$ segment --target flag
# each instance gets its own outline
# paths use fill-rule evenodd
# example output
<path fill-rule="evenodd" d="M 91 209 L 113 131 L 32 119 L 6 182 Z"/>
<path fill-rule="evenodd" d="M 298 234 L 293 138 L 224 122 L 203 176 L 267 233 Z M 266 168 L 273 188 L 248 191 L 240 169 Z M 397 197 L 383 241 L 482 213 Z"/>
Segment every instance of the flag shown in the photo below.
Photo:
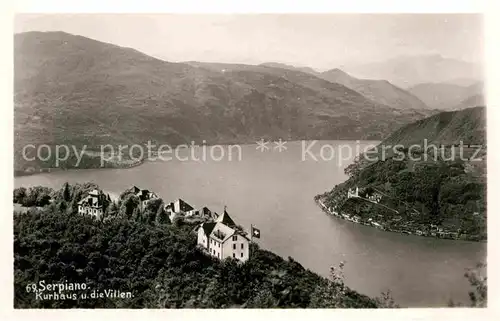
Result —
<path fill-rule="evenodd" d="M 260 229 L 258 229 L 252 226 L 251 229 L 251 234 L 253 238 L 259 238 L 260 240 L 260 236 L 261 234 Z"/>

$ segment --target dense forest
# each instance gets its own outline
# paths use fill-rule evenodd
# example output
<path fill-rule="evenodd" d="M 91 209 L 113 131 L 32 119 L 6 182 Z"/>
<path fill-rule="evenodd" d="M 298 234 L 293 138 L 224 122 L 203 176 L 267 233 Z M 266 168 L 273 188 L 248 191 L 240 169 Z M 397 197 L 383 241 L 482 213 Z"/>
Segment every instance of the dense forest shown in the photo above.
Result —
<path fill-rule="evenodd" d="M 14 211 L 14 307 L 19 308 L 227 308 L 231 307 L 250 308 L 323 308 L 369 308 L 395 306 L 388 294 L 376 299 L 369 298 L 346 287 L 343 282 L 342 265 L 332 269 L 330 278 L 324 278 L 304 268 L 292 258 L 284 259 L 252 243 L 250 259 L 241 265 L 232 259 L 219 261 L 204 254 L 196 247 L 195 225 L 180 218 L 171 223 L 163 209 L 163 200 L 151 202 L 143 211 L 139 210 L 137 197 L 126 190 L 116 201 L 106 197 L 105 214 L 102 219 L 98 220 L 86 215 L 77 214 L 76 203 L 97 185 L 89 183 L 73 185 L 65 184 L 59 191 L 40 187 L 14 190 L 14 201 L 31 206 L 26 211 Z M 49 291 L 45 285 L 54 283 L 66 285 L 64 292 Z M 124 298 L 105 297 L 111 290 L 131 294 Z M 67 290 L 68 284 L 80 284 L 80 290 Z M 33 293 L 33 284 L 46 291 Z M 58 293 L 58 298 L 43 296 L 54 292 Z M 93 298 L 97 292 L 104 297 Z M 44 288 L 39 285 L 43 280 Z"/>

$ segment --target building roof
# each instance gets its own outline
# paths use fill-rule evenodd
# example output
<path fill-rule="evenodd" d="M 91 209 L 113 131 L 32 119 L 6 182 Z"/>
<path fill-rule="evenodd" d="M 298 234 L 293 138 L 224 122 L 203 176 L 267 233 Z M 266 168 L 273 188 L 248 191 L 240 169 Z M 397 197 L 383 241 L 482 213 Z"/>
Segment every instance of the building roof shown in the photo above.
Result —
<path fill-rule="evenodd" d="M 220 222 L 230 227 L 233 227 L 237 225 L 235 223 L 229 215 L 226 210 L 223 211 L 225 212 L 221 215 L 217 217 L 216 222 Z"/>
<path fill-rule="evenodd" d="M 212 222 L 208 223 L 204 223 L 200 226 L 203 228 L 204 232 L 207 236 L 210 235 L 214 228 L 216 224 L 215 222 Z"/>
<path fill-rule="evenodd" d="M 222 242 L 224 242 L 232 236 L 235 232 L 235 230 L 221 222 L 217 222 L 214 227 L 211 233 L 210 232 L 210 237 Z"/>
<path fill-rule="evenodd" d="M 87 206 L 91 207 L 98 208 L 103 206 L 102 197 L 99 196 L 101 195 L 96 195 L 90 194 L 78 202 L 78 205 Z"/>
<path fill-rule="evenodd" d="M 246 240 L 250 241 L 249 239 L 244 233 L 230 227 L 220 222 L 216 222 L 218 223 L 213 223 L 211 224 L 215 224 L 212 229 L 210 236 L 212 238 L 223 243 L 229 239 L 234 235 L 239 235 L 246 239 Z M 207 224 L 206 222 L 204 225 Z"/>
<path fill-rule="evenodd" d="M 177 201 L 179 201 L 180 206 L 182 207 L 184 206 L 188 208 L 188 210 L 194 210 L 194 207 L 193 207 L 189 204 L 183 200 L 179 198 Z"/>
<path fill-rule="evenodd" d="M 134 194 L 142 201 L 147 200 L 158 198 L 157 194 L 151 191 L 144 189 L 145 190 L 140 190 Z"/>
<path fill-rule="evenodd" d="M 174 204 L 177 202 L 179 202 L 179 206 L 183 212 L 194 210 L 194 207 L 187 203 L 183 200 L 179 198 L 165 205 L 165 209 L 168 210 L 173 210 L 174 208 Z"/>

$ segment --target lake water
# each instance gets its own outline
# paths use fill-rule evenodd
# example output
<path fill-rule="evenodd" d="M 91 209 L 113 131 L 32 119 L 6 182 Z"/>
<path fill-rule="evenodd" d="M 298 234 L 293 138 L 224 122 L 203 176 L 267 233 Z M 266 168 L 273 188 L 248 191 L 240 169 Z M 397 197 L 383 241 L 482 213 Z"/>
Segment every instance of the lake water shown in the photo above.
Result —
<path fill-rule="evenodd" d="M 375 142 L 319 141 L 310 150 L 313 155 L 302 152 L 311 142 L 286 142 L 287 149 L 280 152 L 269 145 L 270 149 L 262 152 L 256 149 L 257 145 L 243 145 L 240 152 L 233 148 L 230 160 L 228 147 L 221 161 L 209 160 L 211 147 L 207 147 L 207 161 L 197 161 L 193 160 L 181 161 L 177 159 L 149 162 L 130 169 L 110 169 L 63 171 L 15 178 L 15 187 L 40 185 L 58 188 L 66 181 L 71 183 L 91 181 L 96 183 L 107 192 L 116 195 L 133 185 L 155 191 L 166 201 L 182 198 L 195 207 L 206 206 L 220 213 L 226 204 L 228 212 L 236 222 L 249 229 L 251 223 L 261 230 L 260 246 L 285 257 L 291 256 L 308 268 L 327 277 L 330 266 L 345 260 L 344 274 L 347 285 L 360 292 L 372 296 L 377 296 L 383 291 L 390 289 L 395 300 L 401 306 L 446 306 L 448 299 L 468 303 L 468 281 L 463 276 L 466 268 L 471 267 L 486 257 L 486 243 L 444 240 L 386 232 L 331 217 L 323 213 L 313 200 L 314 196 L 332 188 L 346 179 L 343 169 L 350 161 L 339 162 L 338 154 L 341 144 L 344 151 L 341 157 L 348 158 L 347 146 L 362 148 Z M 187 149 L 180 152 L 183 159 L 191 154 Z M 200 147 L 194 155 L 198 158 L 203 157 Z M 221 150 L 213 150 L 216 158 L 221 157 Z M 330 161 L 332 149 L 336 156 Z"/>

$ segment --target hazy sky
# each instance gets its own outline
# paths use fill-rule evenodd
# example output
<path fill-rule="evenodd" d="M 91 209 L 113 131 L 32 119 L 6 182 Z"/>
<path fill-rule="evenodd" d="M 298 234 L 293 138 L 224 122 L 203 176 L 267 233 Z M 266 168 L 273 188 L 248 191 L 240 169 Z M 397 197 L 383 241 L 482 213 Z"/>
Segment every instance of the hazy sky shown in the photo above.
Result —
<path fill-rule="evenodd" d="M 255 64 L 272 61 L 312 67 L 320 70 L 340 67 L 345 64 L 352 64 L 379 61 L 403 55 L 440 54 L 445 57 L 477 62 L 482 62 L 483 50 L 482 19 L 480 15 L 426 14 L 410 14 L 364 15 L 360 14 L 282 15 L 273 14 L 263 15 L 178 15 L 167 14 L 145 15 L 118 14 L 82 15 L 16 15 L 14 32 L 34 31 L 63 31 L 122 46 L 132 47 L 147 54 L 171 61 L 201 61 L 234 62 Z"/>

